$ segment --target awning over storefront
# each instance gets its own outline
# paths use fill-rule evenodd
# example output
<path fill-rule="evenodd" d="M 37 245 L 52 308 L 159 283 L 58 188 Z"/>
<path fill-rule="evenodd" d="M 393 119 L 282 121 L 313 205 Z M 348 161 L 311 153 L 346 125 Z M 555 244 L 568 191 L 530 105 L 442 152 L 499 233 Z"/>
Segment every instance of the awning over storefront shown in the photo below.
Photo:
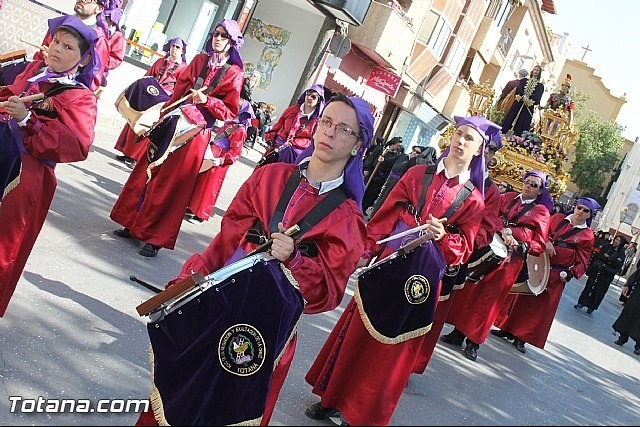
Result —
<path fill-rule="evenodd" d="M 541 9 L 545 12 L 552 14 L 556 14 L 555 4 L 554 0 L 542 0 L 542 5 Z"/>
<path fill-rule="evenodd" d="M 332 75 L 329 74 L 336 83 L 343 87 L 354 95 L 360 96 L 367 102 L 373 106 L 379 111 L 383 110 L 387 102 L 387 96 L 381 92 L 355 80 L 351 77 L 339 69 Z"/>

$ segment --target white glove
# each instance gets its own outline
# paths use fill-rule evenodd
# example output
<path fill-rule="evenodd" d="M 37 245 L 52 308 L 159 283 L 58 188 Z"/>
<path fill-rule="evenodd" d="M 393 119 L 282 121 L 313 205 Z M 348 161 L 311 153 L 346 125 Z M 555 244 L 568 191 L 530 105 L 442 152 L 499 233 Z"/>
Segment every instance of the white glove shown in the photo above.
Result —
<path fill-rule="evenodd" d="M 213 158 L 212 161 L 214 167 L 216 167 L 220 166 L 224 163 L 224 159 L 222 158 Z"/>

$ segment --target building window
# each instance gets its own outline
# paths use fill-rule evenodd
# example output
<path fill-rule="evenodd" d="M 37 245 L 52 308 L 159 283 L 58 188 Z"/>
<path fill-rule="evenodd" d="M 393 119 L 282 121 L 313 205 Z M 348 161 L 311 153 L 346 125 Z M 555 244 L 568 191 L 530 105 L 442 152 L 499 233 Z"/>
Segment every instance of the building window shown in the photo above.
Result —
<path fill-rule="evenodd" d="M 438 19 L 434 28 L 429 38 L 427 45 L 432 48 L 436 57 L 441 57 L 452 32 L 452 29 L 442 17 L 443 16 L 438 16 Z"/>
<path fill-rule="evenodd" d="M 499 42 L 499 48 L 502 54 L 506 57 L 509 50 L 510 49 L 513 42 L 513 36 L 512 36 L 510 28 L 505 28 L 502 32 L 502 36 Z"/>
<path fill-rule="evenodd" d="M 460 41 L 456 38 L 453 43 L 444 63 L 445 67 L 449 70 L 454 74 L 458 69 L 464 58 L 466 50 Z"/>
<path fill-rule="evenodd" d="M 513 9 L 513 0 L 492 0 L 487 10 L 486 16 L 494 20 L 498 28 L 502 27 L 508 18 L 510 14 Z"/>

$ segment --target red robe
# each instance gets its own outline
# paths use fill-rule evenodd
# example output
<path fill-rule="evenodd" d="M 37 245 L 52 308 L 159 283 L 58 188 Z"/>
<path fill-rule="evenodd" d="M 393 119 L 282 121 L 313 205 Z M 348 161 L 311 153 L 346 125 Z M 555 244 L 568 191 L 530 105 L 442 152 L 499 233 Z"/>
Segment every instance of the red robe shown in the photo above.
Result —
<path fill-rule="evenodd" d="M 96 41 L 95 48 L 101 61 L 101 68 L 95 75 L 90 89 L 95 92 L 101 85 L 106 68 L 109 63 L 110 51 L 110 47 L 108 39 L 102 27 L 97 25 L 95 26 L 91 26 L 96 32 L 98 36 L 98 40 Z M 49 46 L 53 38 L 48 30 L 42 42 L 42 46 Z M 41 50 L 37 50 L 33 57 L 33 61 L 44 61 L 44 57 Z"/>
<path fill-rule="evenodd" d="M 154 76 L 170 96 L 173 92 L 177 76 L 182 70 L 186 68 L 187 64 L 182 62 L 178 65 L 167 58 L 160 58 L 146 71 L 145 76 Z M 114 149 L 121 152 L 125 155 L 137 161 L 146 154 L 147 145 L 137 142 L 141 139 L 128 124 L 125 124 L 116 142 Z M 163 72 L 162 67 L 167 60 L 168 64 Z"/>
<path fill-rule="evenodd" d="M 277 136 L 283 143 L 289 140 L 293 146 L 299 149 L 304 149 L 309 147 L 317 119 L 313 118 L 308 121 L 301 117 L 300 105 L 294 104 L 285 109 L 282 115 L 269 132 L 265 133 L 265 141 L 275 141 Z"/>
<path fill-rule="evenodd" d="M 468 284 L 462 289 L 455 293 L 451 302 L 452 306 L 445 322 L 452 324 L 470 340 L 477 344 L 482 344 L 486 338 L 525 261 L 524 257 L 513 253 L 510 262 L 504 262 L 496 269 L 488 274 L 476 284 Z M 529 252 L 535 255 L 540 255 L 545 247 L 549 217 L 549 212 L 545 206 L 538 204 L 517 220 L 517 226 L 510 226 L 514 238 L 519 242 L 527 242 L 529 246 Z M 519 197 L 519 193 L 512 192 L 501 195 L 500 215 L 511 219 L 527 205 L 518 201 L 514 204 L 509 212 L 505 212 L 514 198 Z"/>
<path fill-rule="evenodd" d="M 210 145 L 214 158 L 223 158 L 224 162 L 221 166 L 213 167 L 206 171 L 199 174 L 188 207 L 191 212 L 199 218 L 205 220 L 209 218 L 214 208 L 229 167 L 239 159 L 242 152 L 243 145 L 247 136 L 246 127 L 241 125 L 229 134 L 229 151 L 222 148 L 214 143 Z M 237 123 L 231 122 L 221 129 L 218 133 L 222 133 L 225 130 L 238 125 Z"/>
<path fill-rule="evenodd" d="M 111 212 L 111 219 L 130 230 L 132 236 L 147 243 L 166 248 L 173 249 L 179 233 L 181 224 L 196 183 L 206 148 L 210 140 L 211 130 L 205 130 L 194 136 L 192 140 L 170 154 L 164 162 L 154 170 L 154 177 L 147 183 L 148 158 L 144 156 L 137 162 Z M 238 114 L 240 93 L 244 80 L 243 70 L 233 64 L 227 71 L 223 78 L 208 97 L 208 101 L 204 104 L 213 117 L 219 120 L 230 121 Z M 181 98 L 193 88 L 200 71 L 209 58 L 206 54 L 199 54 L 179 76 L 173 96 L 165 105 L 169 105 Z M 209 70 L 205 85 L 212 81 L 217 71 Z M 139 143 L 147 145 L 147 141 L 143 140 Z"/>
<path fill-rule="evenodd" d="M 125 49 L 126 42 L 123 34 L 121 31 L 115 30 L 111 35 L 108 40 L 109 46 L 109 56 L 105 67 L 105 71 L 109 71 L 114 69 L 118 67 L 124 61 Z"/>
<path fill-rule="evenodd" d="M 499 214 L 500 204 L 500 195 L 498 187 L 493 182 L 485 192 L 484 209 L 480 226 L 474 242 L 474 250 L 487 246 L 493 237 L 494 233 L 501 229 L 503 225 L 502 220 Z M 446 299 L 440 300 L 437 306 L 432 327 L 430 331 L 425 335 L 422 347 L 420 353 L 412 373 L 423 374 L 432 356 L 442 330 L 449 313 L 451 307 L 452 295 L 448 295 Z M 452 293 L 464 287 L 464 284 L 459 288 L 454 288 Z"/>
<path fill-rule="evenodd" d="M 573 278 L 579 279 L 585 273 L 594 242 L 593 232 L 587 227 L 569 237 L 565 242 L 577 247 L 571 248 L 555 246 L 556 255 L 550 258 L 552 268 L 547 285 L 544 291 L 538 296 L 526 295 L 509 295 L 503 306 L 500 314 L 494 323 L 497 327 L 534 346 L 542 349 L 546 343 L 565 285 L 560 278 L 560 271 L 570 271 Z M 552 216 L 549 225 L 549 240 L 552 234 L 559 237 L 573 229 L 565 214 L 559 213 Z"/>
<path fill-rule="evenodd" d="M 94 129 L 96 118 L 96 100 L 94 94 L 85 89 L 70 89 L 49 98 L 42 104 L 42 108 L 56 112 L 58 117 L 52 118 L 32 112 L 26 126 L 20 128 L 24 134 L 24 145 L 29 154 L 22 154 L 22 168 L 19 185 L 9 193 L 0 203 L 0 224 L 2 224 L 2 236 L 0 240 L 0 317 L 4 316 L 5 311 L 47 215 L 57 184 L 54 168 L 44 163 L 38 159 L 59 163 L 85 160 L 94 138 Z M 41 61 L 34 61 L 28 65 L 24 72 L 17 77 L 13 85 L 6 87 L 0 87 L 0 101 L 5 101 L 11 96 L 21 94 L 29 85 L 27 79 L 37 74 L 45 64 Z M 41 93 L 52 87 L 52 83 L 42 81 L 31 93 Z"/>
<path fill-rule="evenodd" d="M 284 264 L 293 274 L 305 301 L 304 313 L 311 314 L 327 312 L 337 307 L 342 300 L 348 279 L 364 250 L 366 231 L 361 211 L 353 200 L 349 199 L 316 224 L 304 237 L 304 241 L 316 243 L 318 250 L 318 257 L 306 257 L 296 251 Z M 267 228 L 288 179 L 297 166 L 281 163 L 277 163 L 257 169 L 241 187 L 223 217 L 220 231 L 202 254 L 194 254 L 184 264 L 179 279 L 194 271 L 201 272 L 206 275 L 222 267 L 238 247 L 249 253 L 258 246 L 245 240 L 246 233 L 259 220 Z M 303 179 L 294 194 L 285 212 L 283 223 L 286 228 L 295 224 L 323 197 Z M 296 339 L 294 335 L 273 373 L 267 404 L 261 425 L 267 425 L 290 366 L 295 350 Z M 142 414 L 137 425 L 153 423 L 151 412 Z"/>
<path fill-rule="evenodd" d="M 415 338 L 393 345 L 383 344 L 372 337 L 365 327 L 354 299 L 352 298 L 304 379 L 313 386 L 313 393 L 321 396 L 323 406 L 338 409 L 347 422 L 353 425 L 387 425 L 406 385 L 421 347 L 424 336 Z M 390 193 L 384 203 L 368 224 L 368 250 L 375 254 L 382 248 L 374 242 L 390 235 L 399 220 L 410 226 L 416 224 L 415 218 L 403 207 L 395 204 L 410 201 L 414 206 L 418 205 L 426 165 L 419 165 L 409 169 Z M 484 204 L 479 190 L 475 189 L 447 222 L 459 226 L 459 234 L 447 234 L 438 244 L 447 264 L 454 265 L 465 262 L 471 253 L 472 245 L 480 225 Z M 434 176 L 426 195 L 426 203 L 420 214 L 420 218 L 428 218 L 429 212 L 440 219 L 451 204 L 461 186 L 457 177 L 452 179 L 442 202 L 433 209 L 429 203 L 446 182 L 446 176 L 442 173 Z M 380 259 L 394 251 L 385 246 Z"/>

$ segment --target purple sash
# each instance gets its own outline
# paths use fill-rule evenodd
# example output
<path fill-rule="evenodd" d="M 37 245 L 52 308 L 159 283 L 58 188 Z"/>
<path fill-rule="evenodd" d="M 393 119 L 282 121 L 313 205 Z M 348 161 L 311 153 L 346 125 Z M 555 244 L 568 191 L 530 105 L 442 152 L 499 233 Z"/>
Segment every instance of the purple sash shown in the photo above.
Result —
<path fill-rule="evenodd" d="M 272 375 L 277 360 L 290 340 L 301 317 L 304 303 L 301 294 L 289 281 L 276 260 L 258 262 L 207 290 L 160 321 L 147 324 L 154 356 L 153 381 L 161 399 L 164 417 L 170 425 L 228 425 L 258 420 L 263 416 Z"/>
<path fill-rule="evenodd" d="M 431 241 L 427 242 L 405 254 L 396 252 L 373 266 L 359 275 L 355 297 L 363 321 L 373 338 L 385 344 L 395 344 L 426 334 L 431 328 L 440 291 L 441 281 L 446 264 L 443 256 L 437 245 Z"/>

